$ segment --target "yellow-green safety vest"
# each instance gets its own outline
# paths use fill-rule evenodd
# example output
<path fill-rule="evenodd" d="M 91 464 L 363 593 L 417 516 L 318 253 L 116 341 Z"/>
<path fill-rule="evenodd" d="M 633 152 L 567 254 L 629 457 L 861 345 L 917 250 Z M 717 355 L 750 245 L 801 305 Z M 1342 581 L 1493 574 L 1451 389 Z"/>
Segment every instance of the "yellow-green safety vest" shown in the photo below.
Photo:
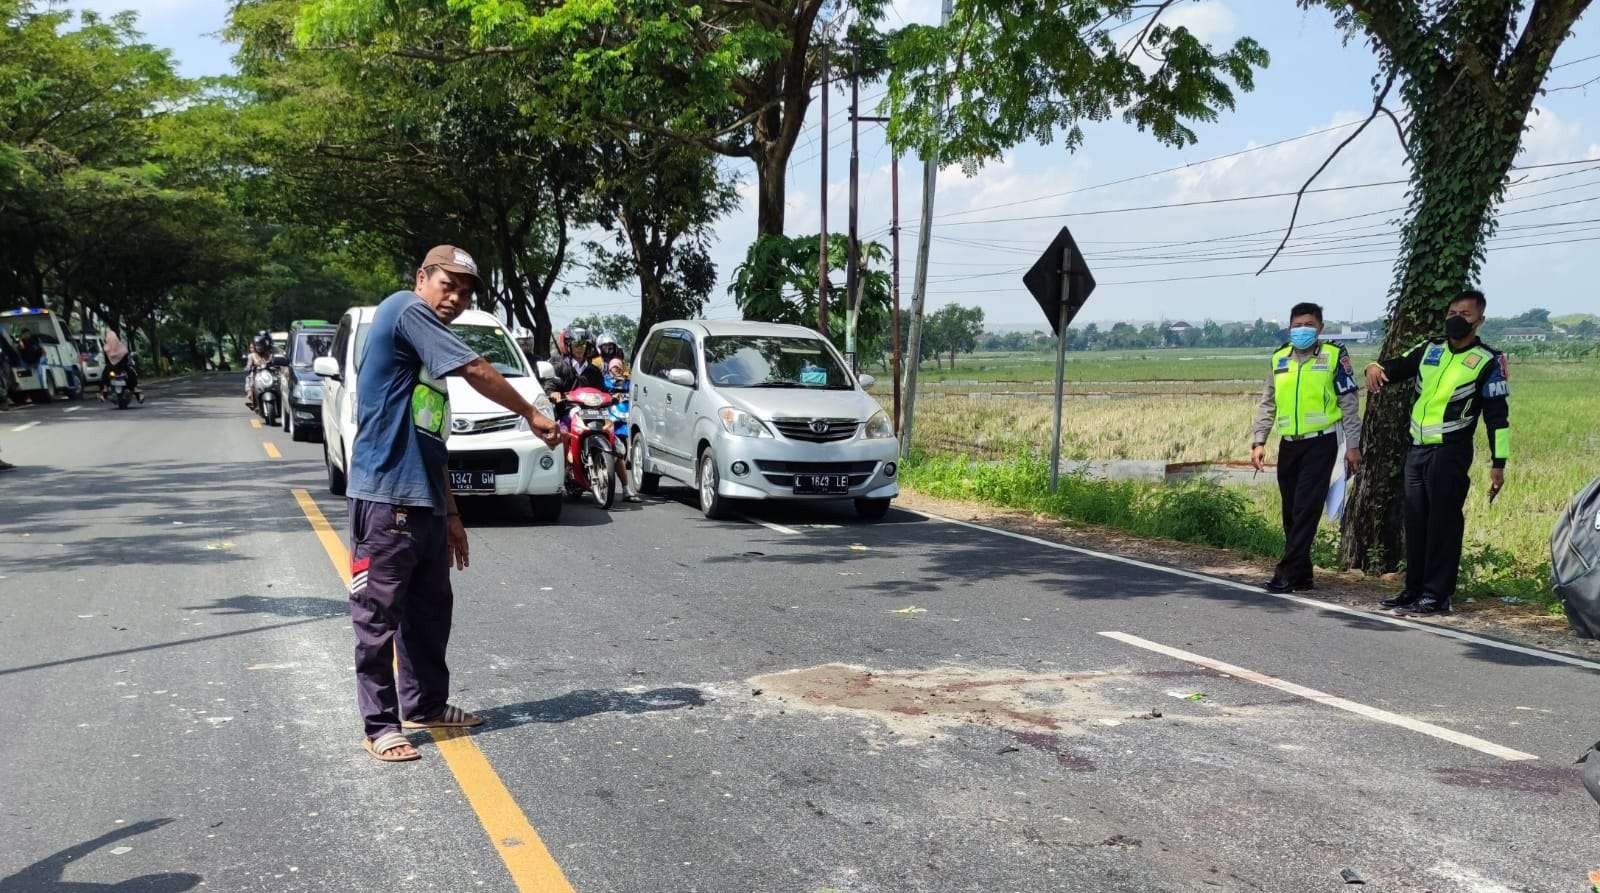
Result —
<path fill-rule="evenodd" d="M 1486 365 L 1497 361 L 1493 353 L 1480 344 L 1460 353 L 1451 352 L 1446 343 L 1428 343 L 1418 369 L 1416 388 L 1417 396 L 1411 412 L 1410 427 L 1413 443 L 1417 445 L 1441 444 L 1445 435 L 1472 426 L 1479 416 L 1478 397 L 1478 380 Z"/>
<path fill-rule="evenodd" d="M 1343 349 L 1337 345 L 1319 342 L 1315 353 L 1303 362 L 1296 362 L 1293 345 L 1286 345 L 1272 355 L 1277 432 L 1283 436 L 1297 436 L 1319 433 L 1333 428 L 1342 418 L 1335 388 L 1335 377 L 1338 373 Z"/>

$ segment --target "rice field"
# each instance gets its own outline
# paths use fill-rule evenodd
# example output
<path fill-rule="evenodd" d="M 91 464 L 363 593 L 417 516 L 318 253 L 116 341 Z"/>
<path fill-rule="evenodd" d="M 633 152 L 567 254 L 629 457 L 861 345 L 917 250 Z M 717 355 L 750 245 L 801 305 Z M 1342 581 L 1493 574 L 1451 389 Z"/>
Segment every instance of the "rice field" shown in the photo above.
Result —
<path fill-rule="evenodd" d="M 1244 461 L 1248 457 L 1249 431 L 1270 351 L 1169 350 L 1126 353 L 1069 354 L 1062 452 L 1067 459 L 1119 459 L 1173 462 Z M 1492 507 L 1486 502 L 1487 460 L 1481 432 L 1468 511 L 1468 552 L 1477 552 L 1482 560 L 1516 564 L 1516 573 L 1533 574 L 1548 561 L 1548 539 L 1556 514 L 1583 485 L 1600 473 L 1600 357 L 1577 361 L 1513 356 L 1511 360 L 1511 415 L 1513 450 L 1505 489 Z M 1049 448 L 1052 405 L 1050 394 L 1054 357 L 1047 354 L 975 354 L 944 370 L 923 366 L 915 431 L 916 446 L 930 454 L 994 459 Z M 1277 518 L 1278 498 L 1268 474 L 1261 475 L 1262 486 L 1244 487 L 1248 500 L 1269 518 Z M 1372 350 L 1354 352 L 1358 368 L 1370 358 Z"/>

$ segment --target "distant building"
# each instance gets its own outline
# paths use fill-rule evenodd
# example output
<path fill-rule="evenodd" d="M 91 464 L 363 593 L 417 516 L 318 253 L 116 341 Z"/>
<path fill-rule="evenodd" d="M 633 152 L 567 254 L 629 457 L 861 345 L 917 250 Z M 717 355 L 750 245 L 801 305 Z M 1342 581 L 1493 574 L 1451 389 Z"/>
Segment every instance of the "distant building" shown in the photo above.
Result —
<path fill-rule="evenodd" d="M 1519 342 L 1523 343 L 1544 342 L 1549 340 L 1550 334 L 1547 330 L 1534 327 L 1513 327 L 1506 330 L 1504 334 L 1504 340 L 1508 342 Z"/>
<path fill-rule="evenodd" d="M 1186 336 L 1191 332 L 1198 331 L 1197 327 L 1191 325 L 1184 321 L 1179 321 L 1170 325 L 1167 330 L 1175 335 L 1182 336 Z"/>
<path fill-rule="evenodd" d="M 1324 337 L 1329 340 L 1347 343 L 1364 344 L 1374 340 L 1374 333 L 1369 330 L 1351 328 L 1347 325 L 1342 327 L 1340 331 L 1331 333 L 1325 333 Z"/>

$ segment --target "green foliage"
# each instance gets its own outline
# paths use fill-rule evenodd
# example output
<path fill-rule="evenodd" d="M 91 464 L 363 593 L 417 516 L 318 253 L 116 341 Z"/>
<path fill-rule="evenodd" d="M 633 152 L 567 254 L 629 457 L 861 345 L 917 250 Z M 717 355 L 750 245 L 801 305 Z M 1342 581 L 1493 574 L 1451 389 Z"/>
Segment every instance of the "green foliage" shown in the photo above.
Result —
<path fill-rule="evenodd" d="M 971 353 L 978 348 L 979 339 L 983 332 L 984 313 L 981 308 L 962 306 L 951 302 L 925 318 L 921 337 L 924 351 L 935 356 L 947 355 L 953 367 L 957 353 Z"/>
<path fill-rule="evenodd" d="M 1247 36 L 1221 52 L 1203 43 L 1183 26 L 1172 27 L 1159 20 L 1170 4 L 1161 4 L 1150 16 L 1137 12 L 1152 5 L 1131 0 L 1076 0 L 1043 8 L 1030 0 L 957 0 L 947 26 L 907 26 L 890 41 L 889 132 L 893 144 L 973 170 L 1022 142 L 1059 143 L 1070 151 L 1083 144 L 1082 122 L 1104 121 L 1116 115 L 1167 145 L 1182 147 L 1197 140 L 1189 122 L 1208 122 L 1234 106 L 1234 90 L 1252 90 L 1255 70 L 1268 64 L 1268 52 Z"/>
<path fill-rule="evenodd" d="M 748 250 L 745 262 L 736 269 L 730 289 L 745 319 L 792 324 L 815 329 L 818 322 L 818 269 L 820 261 L 820 234 L 794 237 L 760 235 Z M 887 260 L 887 249 L 879 242 L 862 243 L 859 281 L 862 293 L 857 335 L 858 353 L 863 356 L 882 354 L 890 329 L 890 275 L 882 266 Z M 843 351 L 846 341 L 846 284 L 844 276 L 834 277 L 833 271 L 844 271 L 848 262 L 848 238 L 835 233 L 829 237 L 829 338 Z"/>
<path fill-rule="evenodd" d="M 1267 558 L 1282 554 L 1282 530 L 1259 514 L 1239 492 L 1199 479 L 1179 484 L 1152 484 L 1143 482 L 1098 480 L 1077 474 L 1062 475 L 1057 493 L 1049 492 L 1048 460 L 1024 453 L 1005 461 L 989 463 L 917 453 L 902 466 L 901 479 L 905 486 L 938 497 L 983 502 L 1088 524 L 1117 528 L 1137 534 L 1234 549 Z"/>

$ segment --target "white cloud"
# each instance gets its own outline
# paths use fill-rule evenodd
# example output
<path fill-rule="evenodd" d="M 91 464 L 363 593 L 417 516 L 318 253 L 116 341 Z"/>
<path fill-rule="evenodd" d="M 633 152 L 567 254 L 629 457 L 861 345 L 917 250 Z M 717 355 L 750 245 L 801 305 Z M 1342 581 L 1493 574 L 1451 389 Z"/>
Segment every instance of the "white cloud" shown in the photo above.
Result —
<path fill-rule="evenodd" d="M 1196 2 L 1174 7 L 1160 19 L 1161 23 L 1174 27 L 1184 26 L 1201 42 L 1215 45 L 1228 40 L 1237 34 L 1238 20 L 1232 10 L 1221 0 L 1199 0 Z"/>
<path fill-rule="evenodd" d="M 1565 119 L 1549 108 L 1536 105 L 1527 120 L 1530 129 L 1524 134 L 1522 144 L 1523 149 L 1517 162 L 1524 165 L 1564 161 L 1589 156 L 1583 149 L 1583 124 L 1579 121 Z"/>

